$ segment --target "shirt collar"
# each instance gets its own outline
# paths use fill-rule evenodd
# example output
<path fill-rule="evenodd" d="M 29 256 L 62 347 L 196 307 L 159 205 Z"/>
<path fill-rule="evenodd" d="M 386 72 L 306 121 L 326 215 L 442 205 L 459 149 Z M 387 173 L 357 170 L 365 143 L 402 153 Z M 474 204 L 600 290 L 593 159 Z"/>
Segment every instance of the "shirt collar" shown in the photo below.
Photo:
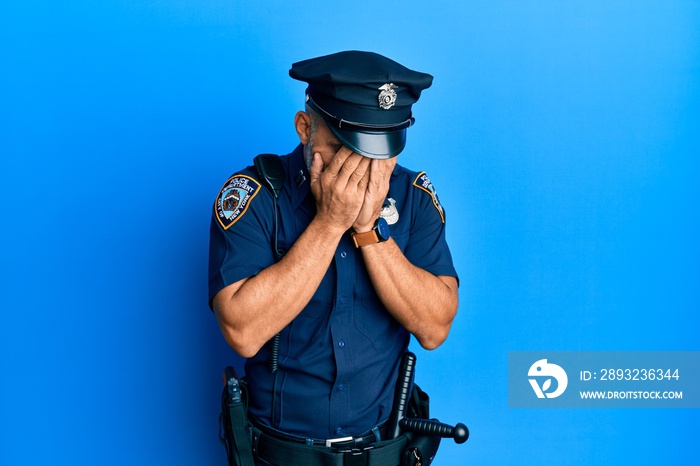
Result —
<path fill-rule="evenodd" d="M 303 147 L 300 143 L 290 155 L 289 172 L 288 177 L 291 188 L 291 195 L 294 207 L 298 207 L 310 194 L 310 175 L 304 160 Z"/>

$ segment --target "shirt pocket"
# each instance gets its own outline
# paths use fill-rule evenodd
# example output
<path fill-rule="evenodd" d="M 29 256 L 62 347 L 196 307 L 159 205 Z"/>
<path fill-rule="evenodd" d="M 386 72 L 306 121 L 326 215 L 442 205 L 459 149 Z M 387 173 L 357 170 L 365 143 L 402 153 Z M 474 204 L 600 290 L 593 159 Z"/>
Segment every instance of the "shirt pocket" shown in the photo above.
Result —
<path fill-rule="evenodd" d="M 310 350 L 311 346 L 317 346 L 326 339 L 323 335 L 328 332 L 329 318 L 332 310 L 334 291 L 332 284 L 333 278 L 328 272 L 309 302 L 301 312 L 285 329 L 282 337 L 286 344 L 285 354 L 296 359 L 302 354 Z"/>
<path fill-rule="evenodd" d="M 389 313 L 384 307 L 376 294 L 372 291 L 359 298 L 354 309 L 354 324 L 357 331 L 365 337 L 376 351 L 381 351 L 388 346 L 392 345 L 401 332 L 401 326 Z"/>

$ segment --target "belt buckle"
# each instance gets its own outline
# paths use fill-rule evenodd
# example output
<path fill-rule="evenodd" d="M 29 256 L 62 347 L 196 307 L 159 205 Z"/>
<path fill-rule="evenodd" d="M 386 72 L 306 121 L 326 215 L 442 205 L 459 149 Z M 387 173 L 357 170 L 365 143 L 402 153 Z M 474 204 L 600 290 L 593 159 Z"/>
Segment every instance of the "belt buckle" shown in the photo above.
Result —
<path fill-rule="evenodd" d="M 325 440 L 325 446 L 329 448 L 333 448 L 335 443 L 347 442 L 355 440 L 353 436 L 349 436 L 347 437 L 337 438 L 333 439 L 329 439 Z"/>

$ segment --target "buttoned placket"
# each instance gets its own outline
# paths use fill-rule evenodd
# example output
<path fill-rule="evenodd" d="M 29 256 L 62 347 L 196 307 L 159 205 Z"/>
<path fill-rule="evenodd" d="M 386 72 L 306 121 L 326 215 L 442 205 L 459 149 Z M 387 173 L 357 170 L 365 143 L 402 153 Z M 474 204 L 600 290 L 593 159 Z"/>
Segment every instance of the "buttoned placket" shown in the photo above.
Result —
<path fill-rule="evenodd" d="M 334 264 L 337 275 L 335 305 L 330 321 L 330 328 L 336 366 L 336 378 L 330 402 L 330 428 L 338 437 L 345 434 L 342 420 L 348 416 L 349 402 L 353 387 L 349 384 L 348 377 L 352 370 L 352 348 L 348 339 L 349 335 L 347 329 L 351 325 L 352 309 L 354 304 L 355 286 L 356 251 L 348 233 L 341 240 L 334 256 Z"/>

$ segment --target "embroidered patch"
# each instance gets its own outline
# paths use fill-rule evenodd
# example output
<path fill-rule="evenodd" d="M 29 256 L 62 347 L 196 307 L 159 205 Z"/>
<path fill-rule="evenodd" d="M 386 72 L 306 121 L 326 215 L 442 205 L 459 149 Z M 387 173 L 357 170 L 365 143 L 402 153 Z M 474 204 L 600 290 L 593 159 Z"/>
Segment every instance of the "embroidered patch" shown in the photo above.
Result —
<path fill-rule="evenodd" d="M 435 189 L 430 180 L 425 172 L 420 172 L 413 184 L 413 185 L 431 195 L 433 203 L 440 215 L 443 223 L 445 222 L 444 212 L 443 208 L 440 203 Z"/>
<path fill-rule="evenodd" d="M 228 180 L 222 188 L 217 198 L 215 205 L 215 209 L 219 223 L 226 230 L 244 215 L 251 201 L 259 191 L 261 185 L 254 179 L 244 175 L 235 175 Z"/>

